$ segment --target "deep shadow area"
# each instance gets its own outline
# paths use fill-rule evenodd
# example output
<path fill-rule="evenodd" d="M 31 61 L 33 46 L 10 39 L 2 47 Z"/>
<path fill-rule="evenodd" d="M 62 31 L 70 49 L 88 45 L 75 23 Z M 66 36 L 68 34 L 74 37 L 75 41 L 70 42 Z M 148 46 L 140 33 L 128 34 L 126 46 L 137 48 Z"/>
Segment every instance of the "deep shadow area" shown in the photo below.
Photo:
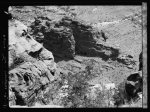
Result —
<path fill-rule="evenodd" d="M 92 51 L 91 49 L 89 53 L 87 50 L 80 52 L 82 51 L 78 52 L 80 51 L 76 51 L 76 55 L 84 56 L 89 57 L 98 57 L 102 59 L 104 61 L 108 61 L 110 59 L 114 61 L 117 60 L 118 62 L 117 58 L 119 55 L 119 50 L 117 49 L 109 48 L 112 50 L 109 50 L 113 53 L 111 55 L 107 55 L 103 52 L 95 52 L 94 50 Z M 60 61 L 64 61 L 62 60 L 67 61 L 72 60 L 75 58 L 70 58 L 62 56 L 64 57 L 62 57 L 59 55 L 54 53 L 53 56 L 54 54 L 54 59 L 56 63 Z"/>
<path fill-rule="evenodd" d="M 59 56 L 55 54 L 53 54 L 54 56 L 54 61 L 57 63 L 61 61 L 67 61 L 72 60 L 72 58 L 64 57 Z"/>
<path fill-rule="evenodd" d="M 80 51 L 82 50 L 78 51 L 76 51 L 76 54 L 78 54 L 82 56 L 91 57 L 97 57 L 102 58 L 103 61 L 108 61 L 110 59 L 114 61 L 118 59 L 117 58 L 119 55 L 120 54 L 118 49 L 115 49 L 111 47 L 112 48 L 108 48 L 104 46 L 102 46 L 104 47 L 100 49 L 103 49 L 100 51 L 99 52 L 96 48 L 96 50 L 94 49 L 90 49 L 89 51 L 89 49 L 82 51 L 84 50 Z M 103 50 L 108 51 L 112 52 L 111 53 L 111 55 L 104 54 L 106 53 L 103 51 Z"/>
<path fill-rule="evenodd" d="M 22 96 L 20 96 L 18 91 L 15 90 L 15 88 L 12 88 L 12 90 L 15 94 L 16 98 L 16 105 L 21 105 L 22 106 L 26 105 L 25 101 L 23 100 Z"/>

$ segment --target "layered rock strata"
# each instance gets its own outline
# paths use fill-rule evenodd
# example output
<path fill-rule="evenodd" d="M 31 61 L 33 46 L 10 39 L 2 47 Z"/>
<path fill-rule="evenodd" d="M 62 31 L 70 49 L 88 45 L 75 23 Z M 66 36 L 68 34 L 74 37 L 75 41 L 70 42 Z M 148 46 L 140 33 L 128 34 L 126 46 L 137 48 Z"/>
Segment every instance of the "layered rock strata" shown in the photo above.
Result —
<path fill-rule="evenodd" d="M 27 26 L 16 20 L 10 20 L 9 23 L 9 104 L 10 106 L 15 105 L 25 105 L 32 106 L 36 102 L 38 98 L 43 96 L 46 91 L 47 91 L 46 88 L 49 88 L 49 84 L 56 78 L 56 63 L 54 62 L 54 58 L 52 53 L 46 49 L 39 43 L 32 38 L 33 37 L 29 35 L 27 30 Z"/>

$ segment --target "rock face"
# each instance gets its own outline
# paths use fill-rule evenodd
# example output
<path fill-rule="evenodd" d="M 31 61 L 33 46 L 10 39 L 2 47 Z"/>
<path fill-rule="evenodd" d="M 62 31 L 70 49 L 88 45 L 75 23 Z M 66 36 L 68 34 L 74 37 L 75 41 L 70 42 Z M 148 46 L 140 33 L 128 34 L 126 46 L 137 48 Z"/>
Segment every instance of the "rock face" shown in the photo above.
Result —
<path fill-rule="evenodd" d="M 139 97 L 138 94 L 140 92 L 142 92 L 143 88 L 143 81 L 141 76 L 140 73 L 135 73 L 131 74 L 131 75 L 127 77 L 127 80 L 125 86 L 126 93 L 128 94 L 128 99 L 131 100 L 129 99 L 134 99 Z"/>
<path fill-rule="evenodd" d="M 52 24 L 52 22 L 47 20 L 43 20 L 43 17 L 42 19 L 40 18 L 41 19 L 36 19 L 34 23 L 31 26 L 31 27 L 33 31 L 33 35 L 36 35 L 35 39 L 38 41 L 43 43 L 44 47 L 48 49 L 49 50 L 51 50 L 54 54 L 55 55 L 59 56 L 57 57 L 62 57 L 73 58 L 75 54 L 75 41 L 73 35 L 72 30 L 64 26 L 57 26 L 56 24 Z M 39 34 L 39 32 L 44 35 L 44 39 L 43 36 L 38 36 Z"/>
<path fill-rule="evenodd" d="M 143 83 L 142 74 L 139 70 L 139 72 L 136 72 L 129 75 L 123 82 L 118 85 L 117 90 L 115 93 L 114 97 L 115 101 L 115 103 L 113 103 L 117 106 L 120 106 L 126 104 L 131 103 L 131 101 L 132 101 L 136 103 L 136 101 L 138 101 L 143 98 L 141 96 L 143 89 Z"/>
<path fill-rule="evenodd" d="M 126 65 L 127 65 L 127 67 L 131 69 L 135 67 L 136 66 L 136 62 L 131 55 L 129 55 L 125 54 L 125 55 L 122 54 L 117 57 L 117 61 L 122 63 Z"/>
<path fill-rule="evenodd" d="M 56 75 L 56 63 L 54 62 L 54 58 L 52 53 L 46 49 L 39 43 L 36 41 L 28 34 L 26 26 L 20 22 L 16 20 L 10 20 L 9 23 L 9 97 L 10 103 L 9 101 L 10 106 L 13 105 L 26 105 L 31 106 L 32 104 L 33 106 L 40 94 L 44 95 L 44 91 L 45 93 L 47 86 L 48 88 L 48 84 L 54 80 Z"/>
<path fill-rule="evenodd" d="M 139 71 L 141 71 L 143 66 L 143 64 L 142 60 L 143 62 L 142 51 L 139 56 Z"/>
<path fill-rule="evenodd" d="M 74 58 L 75 54 L 80 54 L 88 56 L 97 56 L 101 57 L 105 59 L 111 58 L 115 58 L 118 56 L 119 52 L 120 51 L 116 48 L 113 48 L 113 47 L 98 43 L 97 41 L 99 40 L 103 40 L 100 32 L 87 23 L 84 22 L 75 18 L 67 17 L 69 16 L 64 16 L 64 17 L 57 21 L 52 21 L 52 20 L 45 17 L 39 17 L 35 19 L 31 26 L 31 32 L 37 41 L 42 42 L 44 47 L 51 51 L 56 55 L 61 57 L 65 57 Z M 38 32 L 42 33 L 43 35 L 44 36 L 38 37 L 38 35 L 39 35 Z"/>
<path fill-rule="evenodd" d="M 139 72 L 134 73 L 127 77 L 125 85 L 125 89 L 127 94 L 128 94 L 128 99 L 130 100 L 131 99 L 135 99 L 139 97 L 141 97 L 137 94 L 143 91 L 143 86 L 142 71 L 141 73 L 142 67 L 142 51 L 139 56 Z"/>

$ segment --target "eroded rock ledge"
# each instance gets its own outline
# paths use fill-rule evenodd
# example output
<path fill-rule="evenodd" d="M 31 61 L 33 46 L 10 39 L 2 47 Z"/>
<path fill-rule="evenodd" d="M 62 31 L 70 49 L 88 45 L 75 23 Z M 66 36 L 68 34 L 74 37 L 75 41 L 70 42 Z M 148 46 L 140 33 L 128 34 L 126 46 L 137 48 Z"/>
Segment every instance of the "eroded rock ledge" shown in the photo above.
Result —
<path fill-rule="evenodd" d="M 86 23 L 85 22 L 75 18 L 67 17 L 69 16 L 65 16 L 59 20 L 55 21 L 50 19 L 46 17 L 37 17 L 33 23 L 31 25 L 31 33 L 35 38 L 38 42 L 43 43 L 43 46 L 54 53 L 54 55 L 56 55 L 60 57 L 74 58 L 75 54 L 79 54 L 89 56 L 97 56 L 102 58 L 106 60 L 110 58 L 116 59 L 116 58 L 119 54 L 119 49 L 114 47 L 103 44 L 103 37 L 101 36 L 101 32 L 98 31 L 98 29 L 92 27 L 90 24 Z M 97 42 L 100 41 L 101 41 L 101 43 Z"/>

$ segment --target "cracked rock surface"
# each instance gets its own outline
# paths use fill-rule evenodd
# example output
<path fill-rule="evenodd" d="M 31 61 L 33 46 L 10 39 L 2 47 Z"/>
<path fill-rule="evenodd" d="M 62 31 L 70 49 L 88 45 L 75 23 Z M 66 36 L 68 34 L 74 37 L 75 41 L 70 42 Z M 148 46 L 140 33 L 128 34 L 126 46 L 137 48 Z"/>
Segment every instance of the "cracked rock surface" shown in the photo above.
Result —
<path fill-rule="evenodd" d="M 12 20 L 10 21 L 9 22 L 9 70 L 9 81 L 10 95 L 9 93 L 10 101 L 10 105 L 15 105 L 13 104 L 20 105 L 34 105 L 38 96 L 38 95 L 41 91 L 45 91 L 46 90 L 42 89 L 44 87 L 55 79 L 55 71 L 53 74 L 50 72 L 56 70 L 56 63 L 54 62 L 54 58 L 52 53 L 46 49 L 39 43 L 33 39 L 29 34 L 28 36 L 27 28 L 24 24 L 16 20 Z"/>

